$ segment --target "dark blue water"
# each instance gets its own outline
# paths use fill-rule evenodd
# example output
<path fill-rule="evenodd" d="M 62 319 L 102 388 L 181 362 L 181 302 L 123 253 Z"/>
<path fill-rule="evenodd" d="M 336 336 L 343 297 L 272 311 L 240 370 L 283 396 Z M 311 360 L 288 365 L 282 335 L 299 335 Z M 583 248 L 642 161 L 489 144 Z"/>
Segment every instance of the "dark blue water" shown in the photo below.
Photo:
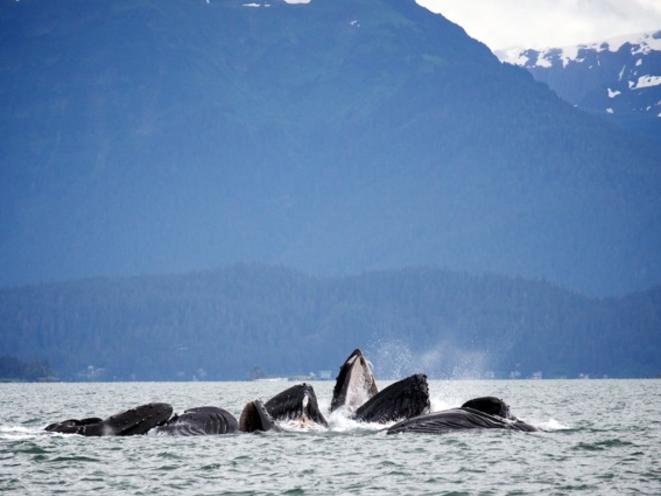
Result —
<path fill-rule="evenodd" d="M 0 492 L 11 494 L 184 494 L 189 495 L 266 494 L 453 494 L 512 495 L 535 494 L 661 494 L 661 380 L 571 380 L 567 381 L 431 381 L 430 388 L 433 409 L 453 407 L 470 398 L 483 395 L 497 395 L 509 402 L 515 415 L 543 429 L 536 433 L 496 431 L 466 432 L 440 436 L 404 434 L 387 437 L 378 425 L 360 425 L 338 415 L 330 416 L 330 428 L 302 429 L 290 424 L 288 432 L 181 438 L 153 435 L 122 438 L 92 438 L 44 433 L 45 424 L 71 417 L 104 416 L 149 401 L 169 401 L 177 412 L 192 406 L 218 405 L 238 416 L 246 400 L 266 398 L 292 384 L 285 382 L 195 383 L 4 384 L 0 385 Z M 324 409 L 329 405 L 333 383 L 313 383 Z"/>

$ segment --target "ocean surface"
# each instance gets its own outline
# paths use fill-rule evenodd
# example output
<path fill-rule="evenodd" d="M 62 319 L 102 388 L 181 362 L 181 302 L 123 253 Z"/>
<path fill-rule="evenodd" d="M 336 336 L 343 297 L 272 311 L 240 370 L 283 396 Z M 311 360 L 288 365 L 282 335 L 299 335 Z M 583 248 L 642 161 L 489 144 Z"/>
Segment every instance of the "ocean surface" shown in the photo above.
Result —
<path fill-rule="evenodd" d="M 242 495 L 427 494 L 431 495 L 618 494 L 661 495 L 661 380 L 525 380 L 516 381 L 430 381 L 433 410 L 454 407 L 471 398 L 486 395 L 500 396 L 511 405 L 513 414 L 541 428 L 540 432 L 475 431 L 441 435 L 405 434 L 386 436 L 380 425 L 361 425 L 336 414 L 329 416 L 330 428 L 304 429 L 289 424 L 287 432 L 197 437 L 171 437 L 160 435 L 94 438 L 46 433 L 43 426 L 55 421 L 90 416 L 104 417 L 139 404 L 155 401 L 171 402 L 176 413 L 193 406 L 216 405 L 227 409 L 238 417 L 245 402 L 257 398 L 266 399 L 294 383 L 285 382 L 102 383 L 0 384 L 0 493 L 27 495 L 67 494 L 196 495 Z M 323 410 L 329 407 L 333 382 L 313 382 Z"/>

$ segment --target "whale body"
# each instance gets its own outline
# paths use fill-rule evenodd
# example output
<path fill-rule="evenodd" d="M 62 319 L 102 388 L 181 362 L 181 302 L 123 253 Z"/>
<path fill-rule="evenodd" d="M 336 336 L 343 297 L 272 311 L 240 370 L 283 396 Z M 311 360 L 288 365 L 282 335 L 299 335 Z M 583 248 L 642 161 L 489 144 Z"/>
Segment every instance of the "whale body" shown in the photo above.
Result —
<path fill-rule="evenodd" d="M 263 403 L 259 400 L 255 400 L 246 404 L 240 416 L 239 423 L 239 430 L 243 432 L 268 431 L 273 430 L 280 430 Z"/>
<path fill-rule="evenodd" d="M 316 395 L 312 386 L 308 384 L 305 383 L 293 386 L 278 394 L 266 402 L 265 407 L 268 412 L 274 420 L 292 420 L 307 423 L 314 422 L 327 427 L 328 424 L 319 408 Z"/>
<path fill-rule="evenodd" d="M 353 416 L 356 421 L 384 423 L 406 419 L 423 414 L 429 410 L 430 406 L 427 377 L 423 374 L 416 374 L 389 385 L 357 409 Z"/>
<path fill-rule="evenodd" d="M 473 429 L 503 429 L 528 432 L 537 431 L 535 427 L 520 420 L 510 414 L 509 406 L 497 398 L 491 397 L 484 397 L 468 401 L 461 407 L 414 417 L 400 422 L 388 428 L 387 434 L 407 433 L 440 434 Z"/>
<path fill-rule="evenodd" d="M 156 432 L 165 434 L 190 436 L 199 435 L 216 435 L 233 433 L 238 431 L 238 423 L 235 417 L 227 411 L 221 408 L 209 406 L 188 409 L 183 414 L 174 416 L 163 425 L 156 428 Z"/>
<path fill-rule="evenodd" d="M 51 424 L 46 427 L 46 431 L 59 433 L 76 434 L 87 436 L 124 436 L 145 434 L 151 429 L 166 423 L 173 413 L 172 406 L 166 403 L 149 403 L 114 415 L 103 420 L 99 418 L 71 419 Z"/>

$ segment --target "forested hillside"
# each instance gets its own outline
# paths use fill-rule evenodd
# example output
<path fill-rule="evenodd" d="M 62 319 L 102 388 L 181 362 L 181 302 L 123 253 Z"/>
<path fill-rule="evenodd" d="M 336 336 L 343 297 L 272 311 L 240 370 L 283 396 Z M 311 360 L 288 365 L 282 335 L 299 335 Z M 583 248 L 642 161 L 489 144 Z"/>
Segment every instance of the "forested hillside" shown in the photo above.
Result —
<path fill-rule="evenodd" d="M 105 276 L 183 272 L 246 262 L 283 265 L 318 275 L 338 275 L 422 265 L 477 273 L 488 272 L 545 280 L 589 295 L 618 296 L 661 283 L 660 245 L 661 171 L 660 158 L 620 131 L 566 103 L 522 68 L 500 63 L 486 46 L 468 37 L 462 28 L 408 0 L 320 0 L 294 5 L 283 1 L 205 0 L 22 1 L 0 0 L 0 260 L 0 286 Z"/>
<path fill-rule="evenodd" d="M 336 369 L 352 348 L 361 347 L 369 354 L 380 377 L 396 376 L 421 370 L 435 377 L 528 377 L 539 371 L 546 377 L 575 377 L 582 373 L 594 376 L 653 376 L 661 372 L 661 287 L 619 299 L 590 299 L 544 283 L 490 275 L 477 276 L 424 268 L 372 273 L 346 278 L 315 278 L 284 269 L 256 266 L 237 266 L 222 270 L 179 275 L 89 280 L 59 284 L 0 290 L 0 351 L 28 360 L 48 360 L 57 375 L 65 379 L 243 379 L 257 366 L 270 376 Z"/>

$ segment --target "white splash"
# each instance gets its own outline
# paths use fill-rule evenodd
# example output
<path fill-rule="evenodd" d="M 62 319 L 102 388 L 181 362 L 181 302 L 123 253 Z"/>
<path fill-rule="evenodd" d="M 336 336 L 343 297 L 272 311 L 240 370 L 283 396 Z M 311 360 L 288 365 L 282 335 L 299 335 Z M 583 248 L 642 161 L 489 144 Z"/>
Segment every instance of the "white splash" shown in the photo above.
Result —
<path fill-rule="evenodd" d="M 33 438 L 36 435 L 42 433 L 41 429 L 37 430 L 20 426 L 0 425 L 0 439 L 11 440 L 21 440 Z"/>
<path fill-rule="evenodd" d="M 532 422 L 532 425 L 543 431 L 557 431 L 566 430 L 571 428 L 570 426 L 563 424 L 557 420 L 550 417 L 548 420 L 540 422 Z"/>

